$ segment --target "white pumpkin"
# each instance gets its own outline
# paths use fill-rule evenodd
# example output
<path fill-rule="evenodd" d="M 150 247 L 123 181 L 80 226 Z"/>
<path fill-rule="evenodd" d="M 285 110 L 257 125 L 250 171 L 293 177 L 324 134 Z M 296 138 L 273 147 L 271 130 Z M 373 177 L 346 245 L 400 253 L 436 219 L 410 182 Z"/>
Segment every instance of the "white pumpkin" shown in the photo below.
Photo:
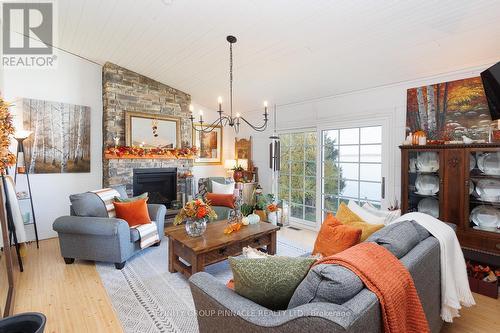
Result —
<path fill-rule="evenodd" d="M 259 215 L 255 214 L 251 213 L 253 214 L 248 215 L 247 217 L 249 224 L 256 224 L 260 222 L 260 219 Z"/>
<path fill-rule="evenodd" d="M 249 221 L 247 217 L 243 217 L 242 220 L 242 225 L 246 225 L 245 226 L 249 224 Z"/>

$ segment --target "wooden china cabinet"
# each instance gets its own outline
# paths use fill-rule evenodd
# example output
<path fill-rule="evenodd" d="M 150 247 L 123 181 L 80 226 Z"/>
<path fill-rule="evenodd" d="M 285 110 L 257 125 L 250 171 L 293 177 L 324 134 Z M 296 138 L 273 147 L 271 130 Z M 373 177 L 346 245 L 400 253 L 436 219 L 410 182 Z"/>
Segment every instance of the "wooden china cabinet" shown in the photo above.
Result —
<path fill-rule="evenodd" d="M 457 144 L 414 146 L 400 146 L 402 158 L 402 190 L 401 197 L 403 213 L 419 211 L 433 215 L 444 221 L 456 224 L 458 237 L 463 248 L 492 254 L 496 256 L 500 255 L 500 227 L 491 226 L 491 222 L 495 221 L 495 217 L 500 215 L 500 162 L 500 143 L 493 144 L 473 144 L 469 145 Z"/>

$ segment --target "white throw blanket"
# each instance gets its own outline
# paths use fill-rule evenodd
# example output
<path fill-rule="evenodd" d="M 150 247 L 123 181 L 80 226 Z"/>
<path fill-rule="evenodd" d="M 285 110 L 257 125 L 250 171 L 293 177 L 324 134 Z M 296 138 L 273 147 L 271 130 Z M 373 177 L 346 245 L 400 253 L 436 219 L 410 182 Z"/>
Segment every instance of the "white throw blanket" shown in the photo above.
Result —
<path fill-rule="evenodd" d="M 462 305 L 468 307 L 476 304 L 470 290 L 467 274 L 464 256 L 454 230 L 446 224 L 430 215 L 415 212 L 403 215 L 394 221 L 393 223 L 411 220 L 415 221 L 427 230 L 439 241 L 440 247 L 441 283 L 441 318 L 446 322 L 452 322 L 454 317 L 459 317 L 459 311 Z"/>

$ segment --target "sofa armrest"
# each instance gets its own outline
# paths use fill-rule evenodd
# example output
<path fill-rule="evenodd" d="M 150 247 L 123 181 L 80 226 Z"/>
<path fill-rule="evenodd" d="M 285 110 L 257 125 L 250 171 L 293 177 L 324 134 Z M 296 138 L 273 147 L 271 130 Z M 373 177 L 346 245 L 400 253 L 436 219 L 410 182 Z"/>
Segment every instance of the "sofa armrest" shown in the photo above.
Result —
<path fill-rule="evenodd" d="M 126 235 L 130 238 L 129 226 L 127 222 L 121 219 L 115 218 L 91 217 L 63 216 L 56 219 L 53 224 L 53 230 L 59 233 L 76 234 L 82 234 L 98 236 L 115 236 L 119 234 L 122 236 Z"/>
<path fill-rule="evenodd" d="M 375 313 L 378 309 L 378 302 L 376 296 L 362 295 L 362 300 L 366 300 L 365 307 L 355 302 L 343 305 L 321 302 L 307 304 L 291 309 L 280 311 L 272 311 L 251 301 L 239 295 L 207 273 L 202 272 L 192 275 L 189 280 L 194 299 L 197 312 L 206 314 L 198 317 L 200 332 L 209 332 L 210 328 L 225 327 L 219 332 L 228 332 L 239 327 L 240 331 L 259 331 L 264 328 L 292 332 L 302 329 L 305 322 L 321 330 L 327 327 L 329 332 L 346 332 L 352 325 L 355 332 L 360 328 L 355 322 L 366 314 L 373 315 L 371 310 L 374 306 Z M 221 321 L 225 321 L 223 326 L 216 324 Z M 315 329 L 309 325 L 309 329 Z M 369 321 L 370 325 L 374 323 Z"/>
<path fill-rule="evenodd" d="M 166 206 L 162 204 L 149 204 L 147 205 L 149 216 L 152 221 L 159 222 L 161 221 L 164 222 L 166 213 L 167 211 Z"/>

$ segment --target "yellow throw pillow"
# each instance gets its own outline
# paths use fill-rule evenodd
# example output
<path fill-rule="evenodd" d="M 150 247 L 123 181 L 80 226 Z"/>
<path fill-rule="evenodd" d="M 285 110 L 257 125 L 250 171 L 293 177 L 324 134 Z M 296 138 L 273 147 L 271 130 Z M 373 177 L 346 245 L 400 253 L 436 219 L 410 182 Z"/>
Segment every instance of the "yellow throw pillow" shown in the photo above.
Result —
<path fill-rule="evenodd" d="M 360 241 L 361 242 L 365 241 L 370 235 L 384 227 L 384 224 L 370 224 L 366 222 L 362 219 L 356 214 L 349 209 L 345 203 L 341 203 L 338 210 L 336 214 L 336 218 L 342 222 L 343 224 L 351 226 L 362 230 Z"/>

